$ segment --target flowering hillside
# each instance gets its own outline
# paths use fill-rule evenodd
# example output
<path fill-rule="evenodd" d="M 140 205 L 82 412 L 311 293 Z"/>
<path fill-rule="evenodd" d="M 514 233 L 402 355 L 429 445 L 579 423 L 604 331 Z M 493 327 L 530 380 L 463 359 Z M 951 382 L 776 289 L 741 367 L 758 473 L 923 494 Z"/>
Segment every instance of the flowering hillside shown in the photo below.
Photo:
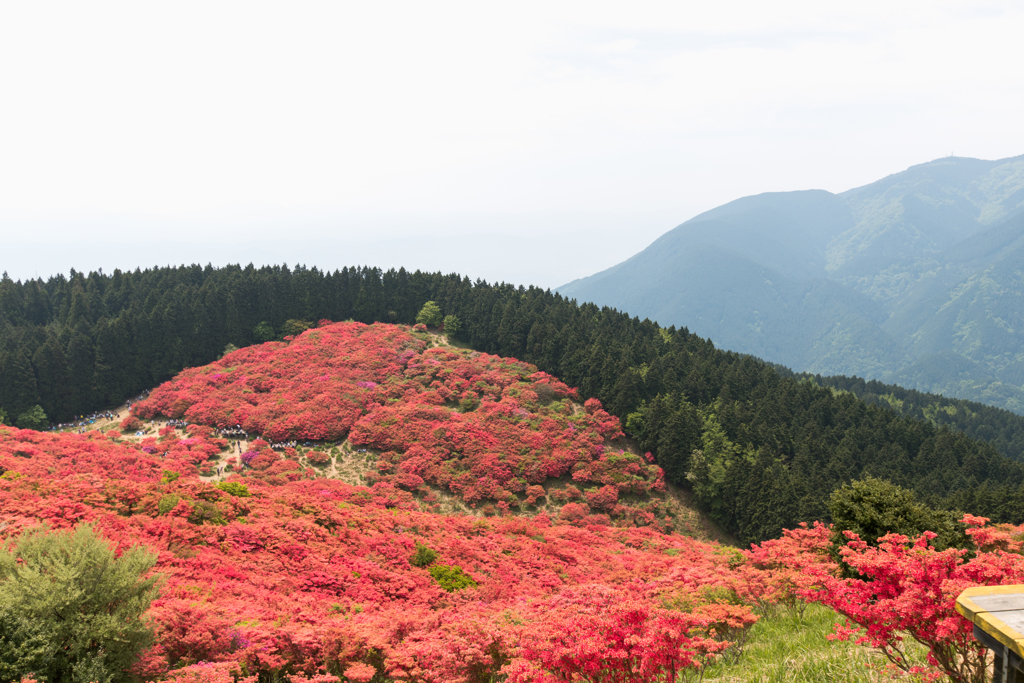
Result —
<path fill-rule="evenodd" d="M 160 552 L 157 567 L 168 579 L 151 611 L 158 642 L 138 664 L 138 673 L 151 676 L 195 674 L 199 662 L 228 663 L 215 671 L 309 673 L 326 668 L 361 682 L 378 675 L 419 680 L 476 680 L 507 665 L 513 680 L 536 680 L 548 668 L 609 666 L 608 638 L 622 639 L 621 667 L 654 676 L 697 664 L 725 646 L 722 635 L 755 621 L 749 608 L 716 601 L 716 586 L 733 595 L 755 591 L 774 601 L 766 574 L 756 581 L 737 552 L 649 529 L 582 528 L 554 523 L 545 516 L 490 519 L 422 513 L 412 495 L 385 482 L 359 488 L 334 480 L 208 484 L 195 477 L 194 454 L 218 448 L 217 440 L 201 433 L 183 440 L 169 433 L 153 453 L 93 431 L 83 435 L 51 434 L 0 427 L 0 534 L 7 539 L 42 520 L 56 530 L 90 522 L 121 551 L 137 543 Z M 690 605 L 688 613 L 664 608 L 668 603 Z"/>
<path fill-rule="evenodd" d="M 15 547 L 20 534 L 42 522 L 54 531 L 89 524 L 121 554 L 134 545 L 157 552 L 156 569 L 166 579 L 148 614 L 156 640 L 134 664 L 133 677 L 182 683 L 388 681 L 458 682 L 651 681 L 697 680 L 712 662 L 736 662 L 757 619 L 784 609 L 800 616 L 808 601 L 828 606 L 848 619 L 831 637 L 874 647 L 893 671 L 927 680 L 984 681 L 987 652 L 971 639 L 971 625 L 952 611 L 956 594 L 972 585 L 1024 582 L 1023 528 L 987 527 L 985 519 L 966 515 L 962 522 L 973 548 L 935 551 L 930 531 L 915 539 L 892 534 L 870 543 L 848 532 L 837 553 L 857 577 L 843 579 L 829 549 L 838 534 L 822 524 L 804 525 L 743 551 L 672 534 L 665 512 L 662 471 L 625 447 L 617 420 L 592 399 L 579 406 L 574 389 L 522 362 L 443 346 L 414 327 L 329 323 L 287 341 L 242 349 L 211 365 L 185 371 L 136 405 L 121 429 L 77 434 L 46 433 L 0 426 L 0 546 Z M 342 438 L 345 452 L 363 457 L 365 487 L 328 476 L 323 468 Z M 484 515 L 438 515 L 436 490 L 484 507 Z M 262 435 L 240 448 L 219 435 L 244 431 Z M 535 505 L 544 497 L 560 501 L 554 516 Z M 139 420 L 160 415 L 175 421 L 155 428 Z M 304 453 L 293 440 L 328 442 Z M 911 655 L 911 640 L 928 656 Z"/>
<path fill-rule="evenodd" d="M 612 441 L 623 436 L 618 419 L 608 414 L 594 398 L 579 406 L 576 391 L 532 366 L 512 359 L 432 344 L 430 335 L 403 327 L 383 324 L 339 323 L 322 325 L 285 342 L 274 342 L 238 350 L 207 366 L 185 370 L 132 409 L 139 418 L 161 416 L 221 428 L 237 428 L 263 436 L 242 460 L 248 465 L 261 454 L 256 471 L 274 467 L 280 473 L 296 469 L 268 448 L 270 443 L 294 440 L 336 441 L 347 437 L 350 444 L 372 450 L 380 456 L 363 478 L 367 483 L 385 482 L 410 491 L 428 492 L 431 485 L 454 494 L 470 505 L 485 504 L 502 511 L 533 505 L 541 498 L 555 498 L 565 519 L 672 527 L 660 498 L 665 489 L 662 469 Z M 560 485 L 551 491 L 542 485 L 561 479 Z"/>

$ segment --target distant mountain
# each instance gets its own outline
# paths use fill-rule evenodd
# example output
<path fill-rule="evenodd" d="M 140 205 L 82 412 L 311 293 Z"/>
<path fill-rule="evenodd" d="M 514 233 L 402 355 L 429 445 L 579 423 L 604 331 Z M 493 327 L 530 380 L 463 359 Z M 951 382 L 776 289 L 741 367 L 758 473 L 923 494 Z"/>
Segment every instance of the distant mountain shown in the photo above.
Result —
<path fill-rule="evenodd" d="M 643 251 L 612 268 L 557 288 L 563 296 L 614 307 L 665 325 L 684 326 L 725 348 L 747 353 L 803 371 L 827 375 L 856 375 L 989 404 L 1024 414 L 1024 156 L 994 161 L 960 158 L 939 159 L 837 195 L 822 190 L 770 193 L 743 198 L 700 215 L 668 232 Z"/>

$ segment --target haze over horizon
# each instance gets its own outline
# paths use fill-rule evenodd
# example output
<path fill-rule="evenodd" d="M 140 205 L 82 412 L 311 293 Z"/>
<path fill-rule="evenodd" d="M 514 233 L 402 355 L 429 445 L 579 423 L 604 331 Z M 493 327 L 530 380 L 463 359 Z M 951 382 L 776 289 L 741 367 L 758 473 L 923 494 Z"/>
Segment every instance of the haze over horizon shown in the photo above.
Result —
<path fill-rule="evenodd" d="M 19 279 L 77 270 L 147 267 L 177 263 L 303 263 L 329 269 L 355 264 L 461 272 L 471 277 L 553 287 L 616 264 L 688 218 L 747 194 L 816 188 L 840 192 L 946 155 L 996 159 L 1024 153 L 1024 133 L 1017 123 L 1024 104 L 1024 77 L 1017 68 L 1024 10 L 1009 3 L 859 3 L 848 8 L 793 2 L 770 6 L 739 2 L 692 8 L 669 4 L 520 3 L 512 10 L 467 4 L 344 7 L 322 2 L 284 8 L 265 3 L 179 4 L 162 9 L 127 3 L 24 5 L 5 8 L 0 23 L 0 83 L 6 96 L 0 116 L 0 231 L 5 247 L 0 269 Z"/>

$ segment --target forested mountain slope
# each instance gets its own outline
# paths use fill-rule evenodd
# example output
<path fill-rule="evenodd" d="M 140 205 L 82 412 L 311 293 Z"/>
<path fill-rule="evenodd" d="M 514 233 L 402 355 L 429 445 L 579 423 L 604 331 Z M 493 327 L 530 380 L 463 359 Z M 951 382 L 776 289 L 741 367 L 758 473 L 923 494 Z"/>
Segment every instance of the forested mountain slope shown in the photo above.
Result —
<path fill-rule="evenodd" d="M 1024 288 L 1024 156 L 996 161 L 950 158 L 937 160 L 838 195 L 819 190 L 759 195 L 740 199 L 691 219 L 658 239 L 650 247 L 615 267 L 558 288 L 567 297 L 613 307 L 669 325 L 684 325 L 725 348 L 748 353 L 800 370 L 825 375 L 857 375 L 1024 412 L 1024 330 L 1019 319 Z"/>
<path fill-rule="evenodd" d="M 891 410 L 897 413 L 963 432 L 973 438 L 991 443 L 999 452 L 1013 460 L 1024 461 L 1024 420 L 1019 415 L 1003 409 L 976 402 L 923 392 L 873 380 L 868 381 L 857 377 L 812 375 L 808 373 L 795 373 L 782 366 L 775 366 L 777 371 L 784 376 L 813 382 L 837 391 L 850 392 L 865 402 Z"/>
<path fill-rule="evenodd" d="M 867 404 L 853 395 L 781 375 L 767 363 L 748 356 L 717 350 L 711 342 L 682 329 L 664 329 L 610 309 L 577 304 L 550 292 L 470 281 L 459 276 L 361 268 L 326 273 L 304 268 L 203 268 L 196 266 L 103 275 L 98 273 L 24 283 L 0 282 L 0 405 L 13 420 L 37 402 L 55 419 L 122 401 L 184 369 L 219 359 L 228 343 L 241 348 L 279 333 L 297 333 L 319 319 L 412 323 L 426 300 L 436 301 L 444 313 L 459 317 L 458 340 L 477 350 L 525 361 L 579 389 L 581 399 L 597 397 L 665 471 L 666 481 L 692 489 L 697 501 L 741 540 L 766 539 L 803 520 L 828 518 L 827 495 L 837 486 L 870 474 L 909 486 L 935 506 L 962 509 L 1006 521 L 1022 521 L 1024 506 L 1024 467 L 1001 456 L 993 446 L 942 427 Z"/>

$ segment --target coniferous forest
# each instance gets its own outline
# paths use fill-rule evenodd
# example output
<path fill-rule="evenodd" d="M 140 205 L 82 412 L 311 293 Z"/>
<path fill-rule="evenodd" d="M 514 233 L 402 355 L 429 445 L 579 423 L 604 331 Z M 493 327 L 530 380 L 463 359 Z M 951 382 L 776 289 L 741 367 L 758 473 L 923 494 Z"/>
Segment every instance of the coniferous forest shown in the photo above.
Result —
<path fill-rule="evenodd" d="M 444 315 L 458 317 L 457 341 L 479 351 L 522 359 L 578 388 L 582 399 L 597 397 L 641 448 L 652 453 L 671 484 L 691 490 L 696 501 L 718 522 L 745 543 L 771 538 L 804 520 L 828 519 L 830 492 L 854 480 L 875 476 L 905 487 L 933 508 L 967 511 L 1003 522 L 1024 522 L 1024 464 L 1018 463 L 1024 431 L 1019 416 L 967 402 L 954 402 L 853 379 L 797 376 L 750 356 L 723 351 L 685 329 L 665 329 L 614 310 L 568 300 L 549 291 L 469 280 L 460 276 L 361 267 L 329 272 L 303 267 L 195 266 L 63 276 L 17 283 L 5 276 L 0 286 L 0 408 L 7 423 L 37 424 L 41 419 L 57 422 L 122 402 L 172 377 L 179 370 L 215 361 L 229 348 L 282 338 L 322 319 L 411 324 L 426 301 L 436 301 Z"/>

